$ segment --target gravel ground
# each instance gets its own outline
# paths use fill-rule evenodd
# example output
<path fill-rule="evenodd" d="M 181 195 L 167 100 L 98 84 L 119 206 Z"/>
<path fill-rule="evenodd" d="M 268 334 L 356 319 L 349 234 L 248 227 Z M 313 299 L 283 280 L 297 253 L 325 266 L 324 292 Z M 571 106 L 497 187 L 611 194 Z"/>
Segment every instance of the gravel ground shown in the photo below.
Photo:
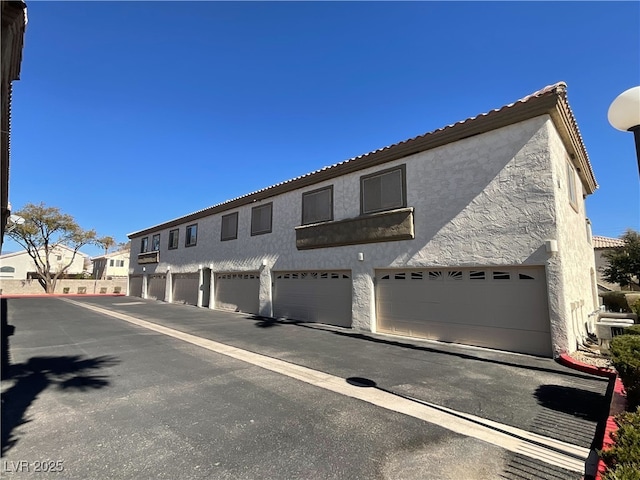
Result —
<path fill-rule="evenodd" d="M 581 347 L 576 351 L 570 354 L 571 357 L 578 361 L 601 368 L 613 368 L 610 357 L 611 356 L 601 353 L 597 345 L 592 347 Z"/>

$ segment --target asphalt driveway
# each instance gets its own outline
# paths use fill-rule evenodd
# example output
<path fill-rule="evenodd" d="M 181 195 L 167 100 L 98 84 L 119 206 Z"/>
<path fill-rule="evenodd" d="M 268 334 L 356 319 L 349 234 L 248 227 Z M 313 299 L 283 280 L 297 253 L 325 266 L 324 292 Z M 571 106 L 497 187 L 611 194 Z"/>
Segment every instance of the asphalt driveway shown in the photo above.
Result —
<path fill-rule="evenodd" d="M 284 479 L 345 478 L 451 479 L 480 478 L 581 478 L 579 473 L 455 432 L 447 425 L 431 423 L 289 377 L 56 298 L 8 299 L 9 322 L 17 327 L 11 342 L 12 366 L 8 380 L 3 382 L 2 473 L 20 478 L 41 477 L 35 470 L 37 461 L 62 462 L 63 472 L 48 472 L 55 478 L 280 478 Z M 402 339 L 310 324 L 283 323 L 244 315 L 123 297 L 73 297 L 77 301 L 142 320 L 343 379 L 359 378 L 374 383 L 384 392 L 453 410 L 581 447 L 593 448 L 598 426 L 608 414 L 607 381 L 568 369 L 551 360 L 466 347 Z"/>

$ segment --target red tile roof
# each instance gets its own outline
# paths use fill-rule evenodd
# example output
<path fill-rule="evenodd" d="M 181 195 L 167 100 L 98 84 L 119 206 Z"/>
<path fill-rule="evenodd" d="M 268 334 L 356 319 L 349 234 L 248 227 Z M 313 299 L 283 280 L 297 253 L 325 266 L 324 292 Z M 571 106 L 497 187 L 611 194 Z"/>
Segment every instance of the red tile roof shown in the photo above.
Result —
<path fill-rule="evenodd" d="M 169 228 L 183 223 L 265 199 L 286 192 L 302 188 L 349 173 L 381 164 L 463 139 L 545 114 L 550 115 L 579 173 L 588 194 L 593 193 L 598 186 L 577 123 L 566 98 L 566 83 L 557 82 L 512 103 L 424 134 L 364 154 L 235 198 L 169 221 L 129 234 L 129 238 L 138 237 L 160 229 Z"/>
<path fill-rule="evenodd" d="M 602 236 L 595 236 L 595 234 L 592 238 L 592 243 L 594 248 L 618 248 L 624 246 L 624 241 L 617 238 L 606 237 Z"/>

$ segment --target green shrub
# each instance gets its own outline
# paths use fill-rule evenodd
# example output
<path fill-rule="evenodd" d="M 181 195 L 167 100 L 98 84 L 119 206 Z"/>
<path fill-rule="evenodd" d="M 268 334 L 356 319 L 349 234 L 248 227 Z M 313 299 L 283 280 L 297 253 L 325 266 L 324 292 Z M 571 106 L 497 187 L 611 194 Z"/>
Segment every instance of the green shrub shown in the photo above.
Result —
<path fill-rule="evenodd" d="M 631 306 L 631 308 L 632 312 L 636 314 L 640 319 L 640 299 L 637 299 Z"/>
<path fill-rule="evenodd" d="M 640 408 L 634 413 L 629 412 L 618 415 L 615 420 L 619 429 L 611 435 L 615 443 L 610 449 L 600 452 L 601 457 L 607 466 L 607 470 L 603 476 L 603 480 L 640 480 Z"/>
<path fill-rule="evenodd" d="M 618 291 L 613 291 L 609 292 L 606 292 L 602 294 L 603 303 L 608 311 L 616 312 L 631 313 L 631 308 L 627 300 L 627 297 L 625 293 Z"/>
<path fill-rule="evenodd" d="M 624 329 L 624 334 L 627 335 L 640 335 L 640 324 L 636 324 L 631 326 Z"/>
<path fill-rule="evenodd" d="M 610 345 L 611 357 L 612 363 L 619 375 L 626 389 L 628 409 L 633 412 L 640 404 L 640 335 L 634 334 L 630 335 L 626 334 L 612 338 Z M 637 330 L 633 326 L 626 329 L 627 331 L 630 329 Z"/>

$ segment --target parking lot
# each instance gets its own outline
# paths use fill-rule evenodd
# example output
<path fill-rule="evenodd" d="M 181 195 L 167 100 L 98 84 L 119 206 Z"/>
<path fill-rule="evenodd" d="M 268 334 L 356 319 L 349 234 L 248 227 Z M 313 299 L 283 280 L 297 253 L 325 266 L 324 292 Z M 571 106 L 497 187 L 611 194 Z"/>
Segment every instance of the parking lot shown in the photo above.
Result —
<path fill-rule="evenodd" d="M 375 334 L 313 324 L 287 322 L 128 297 L 8 298 L 8 321 L 17 328 L 10 340 L 12 365 L 3 384 L 2 473 L 17 478 L 40 478 L 35 466 L 45 464 L 53 478 L 97 478 L 370 479 L 581 478 L 587 458 L 608 411 L 608 381 L 568 369 L 549 359 Z"/>

